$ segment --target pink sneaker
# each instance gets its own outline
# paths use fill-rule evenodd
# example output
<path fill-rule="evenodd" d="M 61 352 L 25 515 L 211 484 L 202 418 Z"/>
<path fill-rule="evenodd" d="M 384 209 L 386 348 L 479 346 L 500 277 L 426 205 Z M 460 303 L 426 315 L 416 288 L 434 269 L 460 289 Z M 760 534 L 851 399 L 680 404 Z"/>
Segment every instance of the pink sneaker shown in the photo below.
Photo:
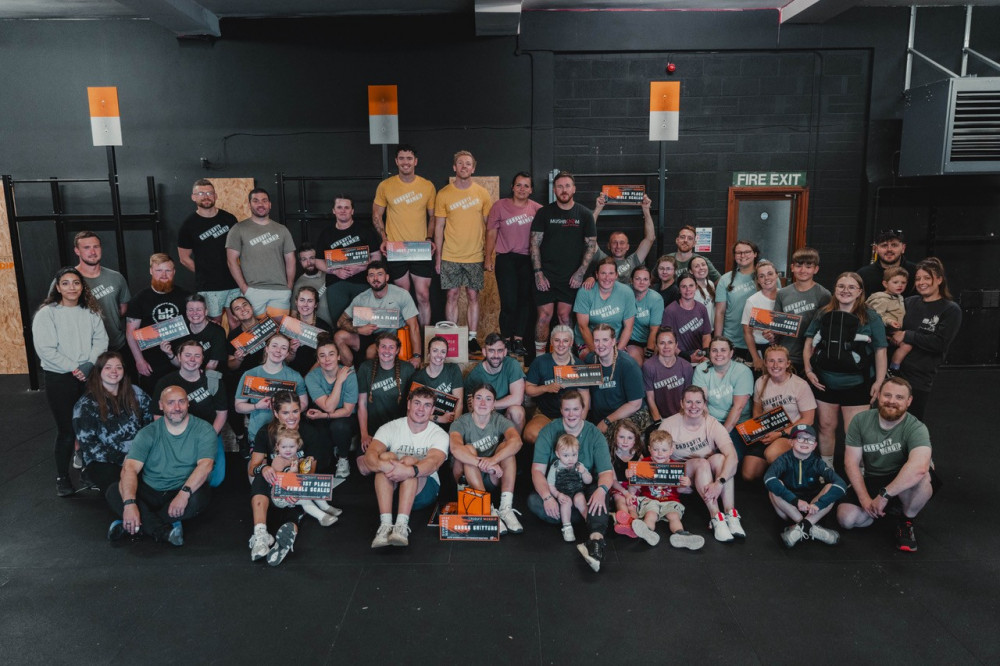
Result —
<path fill-rule="evenodd" d="M 639 537 L 638 536 L 631 527 L 632 517 L 625 511 L 618 511 L 615 515 L 616 522 L 614 526 L 614 531 L 619 534 L 635 539 Z"/>

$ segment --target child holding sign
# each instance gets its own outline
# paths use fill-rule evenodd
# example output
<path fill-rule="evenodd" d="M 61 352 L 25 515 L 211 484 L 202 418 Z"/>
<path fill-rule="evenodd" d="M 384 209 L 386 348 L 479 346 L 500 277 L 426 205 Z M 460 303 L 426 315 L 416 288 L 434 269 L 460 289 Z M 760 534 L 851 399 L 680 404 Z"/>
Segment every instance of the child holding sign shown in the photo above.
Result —
<path fill-rule="evenodd" d="M 685 530 L 681 521 L 685 507 L 681 504 L 677 487 L 665 485 L 640 485 L 638 489 L 638 512 L 642 519 L 633 519 L 632 528 L 636 535 L 653 547 L 659 543 L 660 537 L 655 530 L 655 525 L 658 520 L 667 520 L 671 532 L 670 543 L 672 547 L 698 550 L 704 546 L 704 538 L 699 535 L 694 535 Z M 649 455 L 641 461 L 663 464 L 669 463 L 674 452 L 674 443 L 670 434 L 662 430 L 655 430 L 650 434 L 648 443 Z M 686 476 L 681 476 L 679 483 L 680 487 L 691 488 L 691 479 Z"/>
<path fill-rule="evenodd" d="M 791 428 L 792 449 L 781 456 L 767 470 L 764 480 L 771 502 L 779 516 L 793 522 L 781 532 L 781 540 L 789 549 L 803 539 L 813 539 L 832 546 L 838 543 L 840 536 L 837 531 L 821 527 L 818 523 L 845 493 L 846 485 L 843 479 L 815 453 L 817 442 L 816 432 L 810 425 L 798 424 Z"/>
<path fill-rule="evenodd" d="M 557 460 L 553 462 L 548 472 L 547 478 L 550 494 L 559 502 L 563 539 L 570 544 L 577 540 L 571 523 L 572 510 L 574 505 L 583 517 L 589 514 L 583 490 L 584 486 L 593 482 L 593 476 L 579 461 L 580 442 L 575 436 L 565 433 L 556 440 L 555 449 Z"/>
<path fill-rule="evenodd" d="M 614 502 L 615 532 L 633 538 L 637 537 L 631 526 L 632 521 L 638 518 L 637 508 L 638 498 L 629 487 L 627 471 L 628 463 L 640 460 L 643 446 L 642 438 L 637 426 L 625 418 L 615 423 L 611 435 L 611 459 L 615 476 L 610 495 Z"/>

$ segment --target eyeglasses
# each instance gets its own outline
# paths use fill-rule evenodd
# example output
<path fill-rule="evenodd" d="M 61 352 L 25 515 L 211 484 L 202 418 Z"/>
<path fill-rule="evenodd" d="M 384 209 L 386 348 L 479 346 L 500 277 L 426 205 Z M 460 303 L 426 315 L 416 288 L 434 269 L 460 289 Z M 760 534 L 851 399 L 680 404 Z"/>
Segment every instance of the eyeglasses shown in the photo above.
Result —
<path fill-rule="evenodd" d="M 193 191 L 192 196 L 199 197 L 199 198 L 211 196 L 215 196 L 215 192 L 194 192 Z"/>
<path fill-rule="evenodd" d="M 747 250 L 743 251 L 734 251 L 734 256 L 738 256 L 751 255 L 755 253 L 751 250 Z"/>

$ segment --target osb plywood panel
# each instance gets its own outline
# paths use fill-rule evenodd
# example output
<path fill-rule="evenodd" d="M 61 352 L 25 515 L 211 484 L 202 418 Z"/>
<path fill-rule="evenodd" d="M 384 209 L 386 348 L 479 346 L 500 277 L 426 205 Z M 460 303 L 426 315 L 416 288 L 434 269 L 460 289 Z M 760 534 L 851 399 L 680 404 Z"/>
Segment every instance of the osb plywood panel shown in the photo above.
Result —
<path fill-rule="evenodd" d="M 495 275 L 488 271 L 485 275 L 484 290 L 479 294 L 480 308 L 480 319 L 477 332 L 480 342 L 491 332 L 499 332 L 499 325 L 498 321 L 500 305 Z M 473 181 L 485 188 L 491 196 L 491 200 L 494 204 L 500 197 L 499 176 L 473 176 Z M 459 304 L 460 324 L 467 325 L 467 300 L 464 288 L 460 293 Z M 453 183 L 454 176 L 448 180 Z"/>
<path fill-rule="evenodd" d="M 0 195 L 0 374 L 26 374 L 28 370 L 13 259 L 12 249 L 10 240 L 5 200 Z"/>
<path fill-rule="evenodd" d="M 249 193 L 255 187 L 253 178 L 209 178 L 215 188 L 217 196 L 216 206 L 234 215 L 239 222 L 250 217 L 251 213 L 249 205 Z"/>

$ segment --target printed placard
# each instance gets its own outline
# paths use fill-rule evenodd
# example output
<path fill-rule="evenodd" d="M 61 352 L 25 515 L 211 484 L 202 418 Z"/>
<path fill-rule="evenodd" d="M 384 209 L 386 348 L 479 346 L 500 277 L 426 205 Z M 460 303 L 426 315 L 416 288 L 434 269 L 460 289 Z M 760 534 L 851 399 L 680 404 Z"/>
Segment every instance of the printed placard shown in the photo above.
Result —
<path fill-rule="evenodd" d="M 398 261 L 428 261 L 432 259 L 432 244 L 428 241 L 389 241 L 386 246 L 387 250 L 387 261 L 391 262 Z"/>
<path fill-rule="evenodd" d="M 779 406 L 765 413 L 758 417 L 749 419 L 736 425 L 736 430 L 748 445 L 762 438 L 767 434 L 784 428 L 790 424 L 790 420 L 783 406 Z"/>
<path fill-rule="evenodd" d="M 368 265 L 370 258 L 369 248 L 366 246 L 353 247 L 330 249 L 326 250 L 324 254 L 328 268 L 334 269 L 360 265 Z"/>
<path fill-rule="evenodd" d="M 580 365 L 565 365 L 555 366 L 553 370 L 555 382 L 564 387 L 577 387 L 600 386 L 604 381 L 601 364 L 582 364 Z"/>
<path fill-rule="evenodd" d="M 696 237 L 694 251 L 697 253 L 710 253 L 712 250 L 713 227 L 698 227 L 696 230 Z"/>
<path fill-rule="evenodd" d="M 353 325 L 356 327 L 373 324 L 379 329 L 390 329 L 395 330 L 401 327 L 403 323 L 400 318 L 400 313 L 399 309 L 393 308 L 374 308 L 363 306 L 353 306 Z"/>
<path fill-rule="evenodd" d="M 681 478 L 684 474 L 685 466 L 684 462 L 676 462 L 658 463 L 650 461 L 634 461 L 628 463 L 627 472 L 628 484 L 633 485 L 678 486 Z"/>
<path fill-rule="evenodd" d="M 443 506 L 436 504 L 428 521 L 428 527 L 439 527 L 440 523 L 440 517 L 444 515 L 454 515 L 458 513 L 458 506 L 457 502 L 449 502 Z"/>
<path fill-rule="evenodd" d="M 272 497 L 287 501 L 310 500 L 328 500 L 332 498 L 332 491 L 335 486 L 333 474 L 302 474 L 290 472 L 276 473 L 276 478 L 272 488 Z"/>
<path fill-rule="evenodd" d="M 759 330 L 767 330 L 782 335 L 797 337 L 802 319 L 801 315 L 757 308 L 751 308 L 750 317 L 748 324 L 751 328 Z"/>
<path fill-rule="evenodd" d="M 495 542 L 499 541 L 499 517 L 492 515 L 448 515 L 442 514 L 440 518 L 439 535 L 440 540 L 461 541 Z"/>
<path fill-rule="evenodd" d="M 267 343 L 268 339 L 278 331 L 278 327 L 277 322 L 270 318 L 266 318 L 255 325 L 249 330 L 242 333 L 232 340 L 233 347 L 238 350 L 242 350 L 245 355 L 250 355 L 262 349 Z"/>
<path fill-rule="evenodd" d="M 162 342 L 166 342 L 191 335 L 183 316 L 177 316 L 136 330 L 133 335 L 141 350 L 159 346 Z"/>
<path fill-rule="evenodd" d="M 298 384 L 294 381 L 263 377 L 247 376 L 244 381 L 240 391 L 240 396 L 248 398 L 267 398 L 280 391 L 288 391 L 295 392 Z"/>
<path fill-rule="evenodd" d="M 605 196 L 607 205 L 628 205 L 637 206 L 642 204 L 645 193 L 645 185 L 602 185 L 602 192 Z"/>
<path fill-rule="evenodd" d="M 435 417 L 454 412 L 458 402 L 458 398 L 451 394 L 442 392 L 424 385 L 418 382 L 412 382 L 410 392 L 416 388 L 420 387 L 431 391 L 434 395 L 434 405 L 433 414 Z"/>
<path fill-rule="evenodd" d="M 305 345 L 313 348 L 317 348 L 317 337 L 322 329 L 305 323 L 289 316 L 286 316 L 281 319 L 280 332 L 288 337 L 296 340 Z"/>

